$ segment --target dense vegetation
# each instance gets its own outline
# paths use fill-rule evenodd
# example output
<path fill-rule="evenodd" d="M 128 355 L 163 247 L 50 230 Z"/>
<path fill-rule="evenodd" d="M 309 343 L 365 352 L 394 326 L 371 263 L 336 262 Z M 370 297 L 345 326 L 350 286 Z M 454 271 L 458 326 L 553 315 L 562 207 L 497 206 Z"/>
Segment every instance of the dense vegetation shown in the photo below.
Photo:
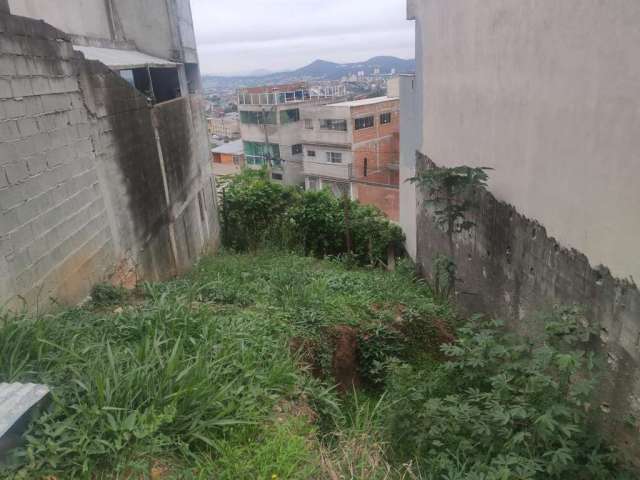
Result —
<path fill-rule="evenodd" d="M 389 250 L 400 252 L 402 248 L 403 234 L 398 226 L 388 221 L 382 212 L 372 206 L 364 205 L 346 198 L 337 198 L 328 190 L 316 192 L 302 191 L 295 187 L 282 185 L 269 181 L 266 171 L 245 170 L 242 174 L 233 177 L 224 188 L 222 212 L 223 245 L 239 251 L 254 251 L 261 246 L 268 245 L 312 255 L 319 257 L 346 255 L 361 264 L 377 264 L 386 262 Z"/>
<path fill-rule="evenodd" d="M 12 453 L 2 473 L 8 478 L 52 478 L 337 479 L 600 479 L 623 478 L 610 451 L 603 447 L 588 427 L 585 406 L 592 382 L 588 367 L 594 363 L 577 348 L 584 339 L 578 311 L 559 310 L 549 317 L 547 333 L 529 343 L 506 335 L 499 324 L 476 319 L 454 332 L 455 318 L 447 305 L 434 302 L 427 286 L 414 278 L 410 267 L 402 263 L 396 272 L 349 267 L 350 262 L 264 252 L 256 254 L 225 254 L 203 260 L 188 277 L 163 284 L 146 285 L 132 295 L 101 285 L 91 305 L 37 318 L 5 316 L 0 331 L 0 381 L 43 382 L 53 387 L 52 405 L 29 428 L 26 445 Z M 340 394 L 333 386 L 332 358 L 335 333 L 348 326 L 357 338 L 359 390 Z"/>
<path fill-rule="evenodd" d="M 445 256 L 431 282 L 416 279 L 413 267 L 402 260 L 394 272 L 378 268 L 401 243 L 403 234 L 377 210 L 324 192 L 303 192 L 269 182 L 264 172 L 245 172 L 225 185 L 223 208 L 223 236 L 228 252 L 202 260 L 188 276 L 165 283 L 141 285 L 134 293 L 108 285 L 96 285 L 89 304 L 46 316 L 0 315 L 0 382 L 42 382 L 52 387 L 52 401 L 30 425 L 23 444 L 10 453 L 0 472 L 3 478 L 180 479 L 262 479 L 587 480 L 634 478 L 592 429 L 595 413 L 588 408 L 598 362 L 585 351 L 592 334 L 577 308 L 557 308 L 540 321 L 541 332 L 534 338 L 512 337 L 499 322 L 477 317 L 467 321 L 457 318 L 448 302 L 456 270 Z"/>

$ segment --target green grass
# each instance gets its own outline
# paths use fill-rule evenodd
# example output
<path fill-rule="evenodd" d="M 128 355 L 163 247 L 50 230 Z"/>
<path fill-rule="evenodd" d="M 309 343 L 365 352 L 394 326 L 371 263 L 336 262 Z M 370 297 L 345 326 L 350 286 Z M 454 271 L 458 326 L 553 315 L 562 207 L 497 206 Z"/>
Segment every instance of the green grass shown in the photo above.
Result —
<path fill-rule="evenodd" d="M 329 377 L 322 382 L 311 378 L 290 350 L 289 340 L 298 335 L 326 342 L 326 328 L 340 323 L 356 326 L 363 331 L 377 331 L 403 318 L 448 317 L 448 307 L 433 304 L 425 286 L 415 282 L 407 268 L 393 274 L 377 270 L 349 270 L 339 263 L 264 251 L 257 255 L 221 255 L 204 259 L 188 276 L 172 282 L 143 286 L 143 301 L 128 306 L 119 304 L 121 297 L 104 288 L 105 301 L 38 318 L 6 315 L 0 328 L 0 381 L 45 383 L 53 389 L 53 399 L 49 408 L 30 426 L 24 447 L 12 452 L 9 463 L 0 473 L 9 478 L 40 478 L 51 475 L 61 478 L 149 478 L 154 469 L 161 469 L 165 478 L 278 479 L 321 478 L 323 452 L 344 455 L 363 434 L 361 417 L 345 420 L 352 409 L 332 391 Z M 317 421 L 277 413 L 283 403 L 312 405 Z M 333 446 L 324 447 L 322 424 L 333 430 Z M 370 439 L 379 463 L 380 439 Z M 372 413 L 368 402 L 362 411 Z"/>

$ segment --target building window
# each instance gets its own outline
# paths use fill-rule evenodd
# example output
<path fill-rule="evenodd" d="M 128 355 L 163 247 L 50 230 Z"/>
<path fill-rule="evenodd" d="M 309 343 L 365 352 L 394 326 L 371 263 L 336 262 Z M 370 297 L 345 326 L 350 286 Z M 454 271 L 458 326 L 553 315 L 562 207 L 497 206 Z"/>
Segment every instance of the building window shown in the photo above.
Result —
<path fill-rule="evenodd" d="M 296 155 L 304 153 L 303 152 L 303 148 L 301 144 L 295 144 L 297 145 L 292 145 L 291 151 L 292 149 L 292 155 Z"/>
<path fill-rule="evenodd" d="M 374 126 L 374 118 L 373 116 L 370 116 L 366 117 L 355 119 L 355 129 L 358 130 L 368 128 L 370 128 Z"/>
<path fill-rule="evenodd" d="M 383 124 L 390 124 L 392 119 L 392 115 L 391 112 L 385 112 L 387 113 L 382 113 L 380 116 L 380 123 Z"/>
<path fill-rule="evenodd" d="M 263 143 L 243 141 L 246 164 L 251 165 L 263 165 L 269 163 L 278 165 L 280 162 L 280 154 L 279 145 L 275 144 L 269 144 L 269 148 Z"/>
<path fill-rule="evenodd" d="M 320 185 L 318 177 L 308 177 L 308 190 L 312 191 L 316 191 L 318 190 Z"/>
<path fill-rule="evenodd" d="M 280 123 L 283 124 L 297 122 L 300 120 L 300 116 L 299 109 L 291 109 L 289 110 L 284 110 L 280 112 Z"/>
<path fill-rule="evenodd" d="M 283 174 L 279 173 L 272 173 L 272 179 L 277 180 L 283 180 Z"/>
<path fill-rule="evenodd" d="M 315 150 L 307 150 L 307 156 L 312 157 L 316 157 L 316 153 Z"/>
<path fill-rule="evenodd" d="M 305 125 L 305 129 L 313 130 L 313 120 L 311 119 L 305 119 L 304 121 Z"/>
<path fill-rule="evenodd" d="M 322 119 L 320 124 L 320 128 L 324 130 L 347 131 L 347 120 L 331 119 Z"/>
<path fill-rule="evenodd" d="M 367 177 L 368 173 L 368 158 L 365 157 L 364 159 L 363 170 L 364 177 Z"/>
<path fill-rule="evenodd" d="M 327 157 L 327 161 L 330 163 L 342 163 L 342 153 L 334 152 L 326 152 Z"/>
<path fill-rule="evenodd" d="M 246 124 L 275 124 L 275 116 L 273 112 L 251 111 L 240 111 L 240 117 L 241 123 Z"/>

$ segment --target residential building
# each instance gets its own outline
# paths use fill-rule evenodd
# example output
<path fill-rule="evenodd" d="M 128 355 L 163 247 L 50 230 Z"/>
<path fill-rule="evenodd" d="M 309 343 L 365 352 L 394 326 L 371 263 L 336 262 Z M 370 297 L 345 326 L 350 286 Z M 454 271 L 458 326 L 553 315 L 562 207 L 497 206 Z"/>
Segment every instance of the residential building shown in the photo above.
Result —
<path fill-rule="evenodd" d="M 145 1 L 141 0 L 59 0 L 0 0 L 0 197 L 0 304 L 13 308 L 38 307 L 77 302 L 85 298 L 94 283 L 104 281 L 133 285 L 140 279 L 157 280 L 172 276 L 190 267 L 203 251 L 216 247 L 219 229 L 210 155 L 191 12 L 188 0 Z"/>
<path fill-rule="evenodd" d="M 244 148 L 242 140 L 236 140 L 221 145 L 211 150 L 212 154 L 213 170 L 214 175 L 226 175 L 239 173 L 244 166 Z"/>
<path fill-rule="evenodd" d="M 638 46 L 640 42 L 640 5 L 637 0 L 577 0 L 525 2 L 497 0 L 408 0 L 409 17 L 415 20 L 417 72 L 413 89 L 405 77 L 401 94 L 411 96 L 402 105 L 417 104 L 417 111 L 402 112 L 401 151 L 403 176 L 438 166 L 490 167 L 488 191 L 477 192 L 467 216 L 475 224 L 467 231 L 448 235 L 434 224 L 432 207 L 424 203 L 426 192 L 402 183 L 403 210 L 408 201 L 411 214 L 400 216 L 407 235 L 414 236 L 416 261 L 422 273 L 430 274 L 435 256 L 445 254 L 457 265 L 457 304 L 471 312 L 484 312 L 505 320 L 509 327 L 524 334 L 543 331 L 541 320 L 553 305 L 580 305 L 586 322 L 597 332 L 588 344 L 605 360 L 591 409 L 603 413 L 597 422 L 620 447 L 640 457 L 640 293 L 635 283 L 640 277 L 638 242 L 640 235 L 640 160 L 640 111 Z M 414 226 L 407 227 L 415 208 Z"/>
<path fill-rule="evenodd" d="M 240 116 L 238 112 L 231 112 L 220 116 L 207 117 L 209 135 L 234 140 L 240 138 Z"/>
<path fill-rule="evenodd" d="M 238 90 L 238 107 L 240 118 L 240 129 L 243 142 L 246 165 L 251 168 L 260 168 L 266 164 L 271 170 L 272 180 L 282 181 L 287 184 L 304 184 L 304 177 L 302 171 L 302 134 L 300 110 L 303 105 L 329 103 L 345 95 L 344 87 L 335 85 L 315 86 L 302 82 L 293 84 L 247 88 Z"/>
<path fill-rule="evenodd" d="M 384 96 L 374 98 L 336 103 L 320 106 L 304 106 L 301 110 L 303 132 L 302 136 L 303 168 L 306 188 L 312 190 L 329 187 L 337 194 L 349 193 L 350 197 L 363 203 L 377 206 L 390 218 L 397 221 L 399 217 L 398 159 L 399 155 L 399 99 Z"/>

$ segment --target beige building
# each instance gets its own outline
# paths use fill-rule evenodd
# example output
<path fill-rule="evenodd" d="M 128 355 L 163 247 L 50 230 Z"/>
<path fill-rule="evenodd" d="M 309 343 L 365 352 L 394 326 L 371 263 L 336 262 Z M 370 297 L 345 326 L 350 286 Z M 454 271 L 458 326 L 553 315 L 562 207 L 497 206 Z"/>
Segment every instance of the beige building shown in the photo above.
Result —
<path fill-rule="evenodd" d="M 308 105 L 301 109 L 303 133 L 302 138 L 304 156 L 303 169 L 306 189 L 317 190 L 328 186 L 337 194 L 348 193 L 352 199 L 356 199 L 363 203 L 377 206 L 393 220 L 398 220 L 398 208 L 399 192 L 398 183 L 399 117 L 399 99 L 384 96 L 360 100 L 340 102 L 321 106 Z"/>
<path fill-rule="evenodd" d="M 301 119 L 300 110 L 304 105 L 329 103 L 345 96 L 344 86 L 334 86 L 314 87 L 302 82 L 288 85 L 266 86 L 242 89 L 238 90 L 238 108 L 240 116 L 241 137 L 244 143 L 245 164 L 251 168 L 260 168 L 264 165 L 270 165 L 272 179 L 289 184 L 304 184 L 304 178 L 302 167 L 303 156 Z"/>
<path fill-rule="evenodd" d="M 216 136 L 222 138 L 234 140 L 240 137 L 240 115 L 236 112 L 232 112 L 221 116 L 207 117 L 209 135 Z"/>

